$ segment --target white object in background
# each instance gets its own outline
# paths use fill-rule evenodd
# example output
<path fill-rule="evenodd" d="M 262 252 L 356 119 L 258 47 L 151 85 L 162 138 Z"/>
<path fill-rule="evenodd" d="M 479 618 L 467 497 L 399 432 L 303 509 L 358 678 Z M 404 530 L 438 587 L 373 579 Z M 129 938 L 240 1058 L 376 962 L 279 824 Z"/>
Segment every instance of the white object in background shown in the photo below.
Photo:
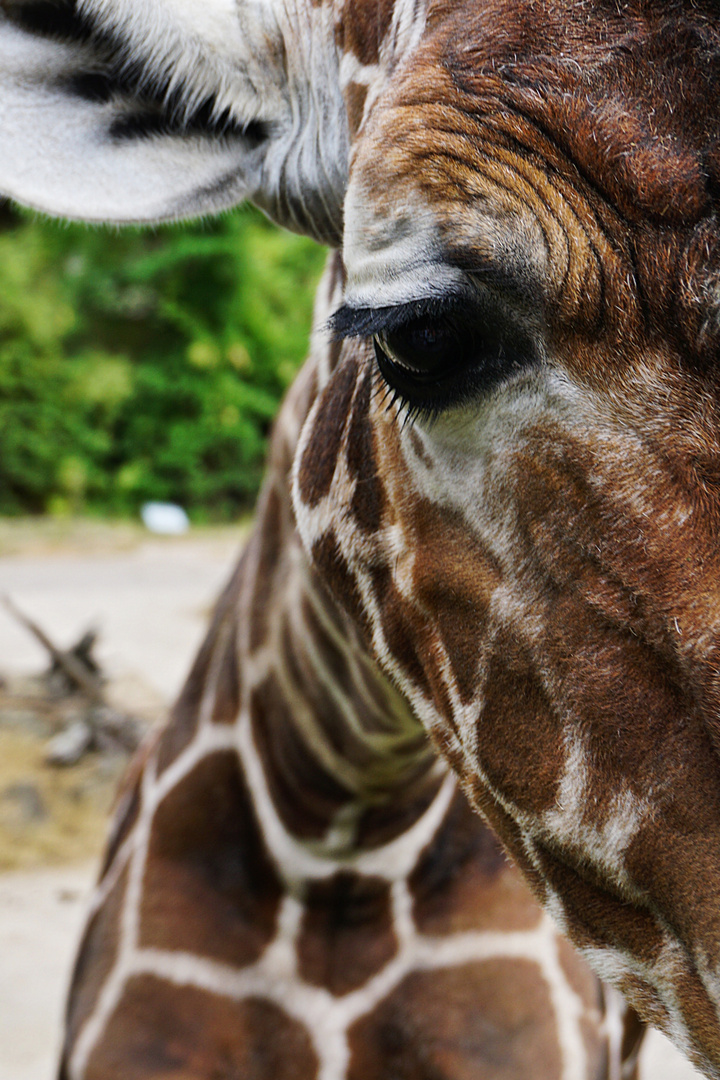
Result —
<path fill-rule="evenodd" d="M 171 503 L 155 502 L 146 502 L 141 509 L 141 518 L 148 530 L 156 534 L 177 536 L 185 534 L 189 530 L 190 524 L 187 514 L 180 506 Z"/>

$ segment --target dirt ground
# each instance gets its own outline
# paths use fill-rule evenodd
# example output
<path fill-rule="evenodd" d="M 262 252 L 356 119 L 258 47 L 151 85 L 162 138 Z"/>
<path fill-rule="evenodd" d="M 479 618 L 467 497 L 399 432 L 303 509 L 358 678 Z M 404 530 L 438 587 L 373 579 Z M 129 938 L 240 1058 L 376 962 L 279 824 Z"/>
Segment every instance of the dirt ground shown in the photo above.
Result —
<path fill-rule="evenodd" d="M 90 755 L 81 765 L 65 770 L 49 769 L 43 757 L 53 721 L 20 707 L 0 715 L 0 1080 L 54 1080 L 64 996 L 105 829 L 107 809 L 123 762 L 122 755 Z M 152 722 L 177 693 L 201 636 L 212 601 L 230 572 L 244 533 L 242 529 L 206 530 L 173 540 L 151 539 L 135 526 L 0 523 L 0 596 L 8 595 L 64 649 L 91 624 L 100 628 L 99 658 L 110 679 L 110 696 Z M 0 607 L 0 677 L 12 675 L 11 685 L 42 670 L 47 661 L 43 649 Z M 662 1037 L 653 1032 L 643 1056 L 642 1080 L 690 1080 L 698 1076 Z"/>

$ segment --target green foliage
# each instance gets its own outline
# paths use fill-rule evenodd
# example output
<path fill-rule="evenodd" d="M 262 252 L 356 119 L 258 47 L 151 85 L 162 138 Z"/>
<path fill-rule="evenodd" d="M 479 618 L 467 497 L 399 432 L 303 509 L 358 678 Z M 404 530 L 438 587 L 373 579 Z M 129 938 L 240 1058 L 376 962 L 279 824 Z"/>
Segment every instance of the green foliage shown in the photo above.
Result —
<path fill-rule="evenodd" d="M 197 519 L 228 519 L 251 506 L 262 474 L 266 438 L 281 397 L 306 353 L 313 292 L 325 255 L 308 240 L 282 232 L 248 208 L 214 221 L 147 232 L 102 230 L 13 216 L 0 233 L 0 513 L 95 511 L 116 514 L 132 513 L 146 499 L 177 500 Z"/>

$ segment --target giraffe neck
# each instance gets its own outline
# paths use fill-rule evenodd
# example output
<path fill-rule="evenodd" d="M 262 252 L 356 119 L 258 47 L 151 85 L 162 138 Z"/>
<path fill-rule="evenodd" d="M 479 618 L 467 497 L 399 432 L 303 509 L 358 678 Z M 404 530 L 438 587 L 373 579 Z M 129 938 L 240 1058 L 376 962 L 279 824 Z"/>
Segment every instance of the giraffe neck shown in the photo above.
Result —
<path fill-rule="evenodd" d="M 246 554 L 248 588 L 241 589 L 238 611 L 241 663 L 246 674 L 247 713 L 256 761 L 283 828 L 317 853 L 343 857 L 394 839 L 427 809 L 445 776 L 418 721 L 409 706 L 362 647 L 347 620 L 312 571 L 294 529 L 286 475 L 269 483 L 260 507 L 260 524 Z"/>

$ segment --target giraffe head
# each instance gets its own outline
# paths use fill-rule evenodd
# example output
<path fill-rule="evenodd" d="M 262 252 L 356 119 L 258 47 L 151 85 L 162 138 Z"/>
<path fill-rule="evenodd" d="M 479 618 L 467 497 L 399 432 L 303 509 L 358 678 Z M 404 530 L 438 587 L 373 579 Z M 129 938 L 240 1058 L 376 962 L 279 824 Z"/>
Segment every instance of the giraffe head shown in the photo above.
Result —
<path fill-rule="evenodd" d="M 296 505 L 301 533 L 319 568 L 356 621 L 542 899 L 596 967 L 713 1076 L 720 1076 L 720 452 L 718 157 L 720 22 L 712 10 L 679 4 L 526 4 L 491 1 L 430 6 L 423 39 L 380 92 L 353 145 L 345 207 L 346 293 L 333 325 L 344 345 L 335 371 L 308 420 L 296 465 Z"/>
<path fill-rule="evenodd" d="M 0 190 L 48 212 L 92 220 L 153 221 L 213 212 L 250 197 L 280 223 L 342 246 L 348 280 L 336 318 L 337 363 L 306 423 L 296 463 L 295 496 L 299 527 L 314 561 L 551 911 L 603 974 L 715 1077 L 720 1077 L 720 526 L 719 227 L 720 17 L 712 0 L 586 0 L 202 0 L 0 0 Z"/>

